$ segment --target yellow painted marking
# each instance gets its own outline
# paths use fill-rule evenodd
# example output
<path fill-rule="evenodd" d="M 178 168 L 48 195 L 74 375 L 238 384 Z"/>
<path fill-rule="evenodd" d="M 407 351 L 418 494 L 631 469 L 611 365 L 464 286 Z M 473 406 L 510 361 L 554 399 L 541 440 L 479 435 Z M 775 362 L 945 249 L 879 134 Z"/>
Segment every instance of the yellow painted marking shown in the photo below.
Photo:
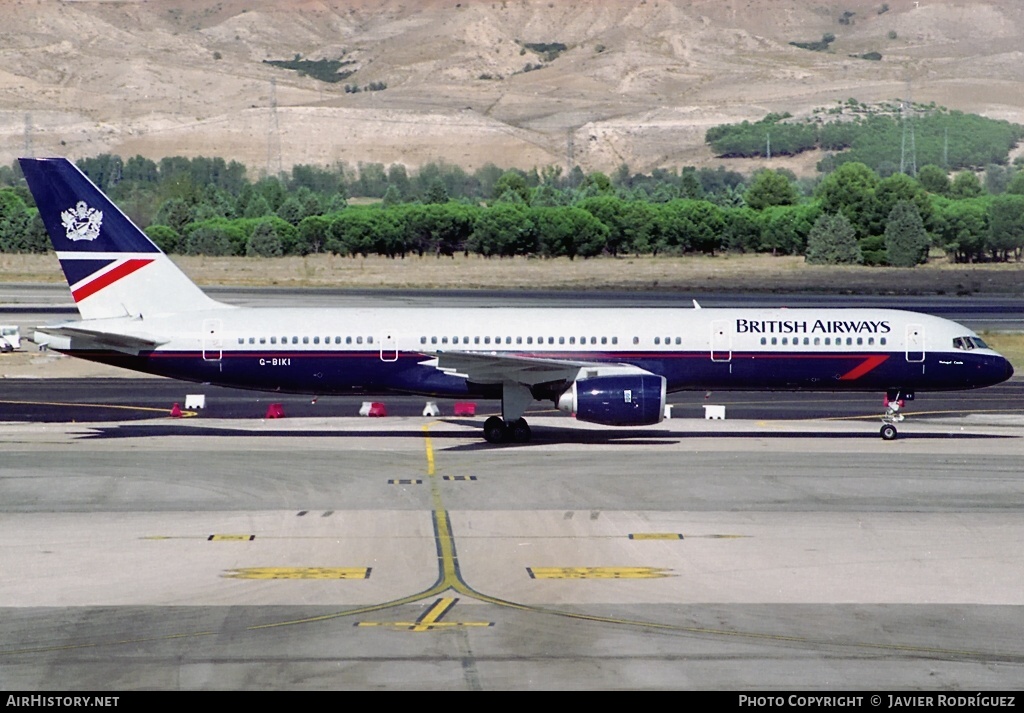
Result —
<path fill-rule="evenodd" d="M 528 567 L 527 570 L 531 578 L 538 579 L 631 579 L 664 578 L 676 575 L 669 574 L 670 570 L 648 567 Z"/>
<path fill-rule="evenodd" d="M 429 432 L 429 423 L 423 427 L 427 464 L 427 475 L 431 477 L 435 476 L 435 462 L 434 451 L 432 445 L 432 439 Z"/>
<path fill-rule="evenodd" d="M 1003 413 L 1016 414 L 1021 412 L 1021 408 L 997 409 L 966 409 L 936 410 L 921 411 L 915 410 L 901 410 L 902 414 L 909 417 L 916 416 L 931 416 L 987 414 L 998 414 Z M 827 421 L 879 420 L 881 420 L 882 413 L 848 416 L 824 417 L 818 420 Z M 976 399 L 980 397 L 971 395 Z"/>
<path fill-rule="evenodd" d="M 368 579 L 373 568 L 356 567 L 255 567 L 229 570 L 222 576 L 226 578 L 252 579 Z"/>
<path fill-rule="evenodd" d="M 63 402 L 28 401 L 10 400 L 0 400 L 0 404 L 40 406 L 72 407 L 97 408 L 158 413 L 167 416 L 170 412 L 170 408 L 159 408 L 121 405 Z M 195 417 L 199 412 L 182 410 L 182 417 Z"/>
<path fill-rule="evenodd" d="M 684 536 L 680 533 L 633 533 L 629 535 L 629 539 L 638 540 L 683 540 Z"/>
<path fill-rule="evenodd" d="M 462 627 L 494 627 L 494 622 L 452 622 L 442 621 L 443 617 L 451 610 L 458 601 L 458 598 L 445 597 L 437 600 L 414 622 L 355 622 L 356 627 L 384 627 L 399 628 L 416 632 L 422 632 L 445 628 Z"/>
<path fill-rule="evenodd" d="M 630 533 L 629 538 L 635 540 L 672 540 L 695 539 L 738 539 L 752 537 L 747 535 L 727 534 L 685 535 L 681 533 Z"/>
<path fill-rule="evenodd" d="M 208 541 L 252 541 L 255 539 L 255 535 L 247 534 L 213 534 L 207 537 Z"/>

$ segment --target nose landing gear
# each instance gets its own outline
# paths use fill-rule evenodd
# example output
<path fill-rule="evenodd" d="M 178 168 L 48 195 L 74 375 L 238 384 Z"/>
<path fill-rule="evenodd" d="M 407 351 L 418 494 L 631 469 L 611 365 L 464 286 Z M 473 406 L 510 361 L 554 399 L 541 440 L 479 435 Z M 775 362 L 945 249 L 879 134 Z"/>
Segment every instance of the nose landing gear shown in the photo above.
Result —
<path fill-rule="evenodd" d="M 905 417 L 899 410 L 905 405 L 906 400 L 913 400 L 914 396 L 913 392 L 908 392 L 904 393 L 898 390 L 886 392 L 885 401 L 886 410 L 881 419 L 883 424 L 880 430 L 880 434 L 883 440 L 891 441 L 897 438 L 898 432 L 895 424 L 903 421 Z"/>

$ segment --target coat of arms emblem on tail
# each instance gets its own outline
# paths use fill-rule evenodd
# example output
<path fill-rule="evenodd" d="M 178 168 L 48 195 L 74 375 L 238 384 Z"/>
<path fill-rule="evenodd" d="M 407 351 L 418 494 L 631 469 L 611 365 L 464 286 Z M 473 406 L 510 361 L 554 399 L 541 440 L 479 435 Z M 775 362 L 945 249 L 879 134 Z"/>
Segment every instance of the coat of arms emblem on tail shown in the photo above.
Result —
<path fill-rule="evenodd" d="M 61 212 L 61 220 L 66 232 L 66 236 L 69 240 L 76 241 L 85 240 L 89 241 L 94 240 L 99 236 L 103 215 L 101 211 L 89 207 L 84 201 L 80 201 L 73 207 Z"/>

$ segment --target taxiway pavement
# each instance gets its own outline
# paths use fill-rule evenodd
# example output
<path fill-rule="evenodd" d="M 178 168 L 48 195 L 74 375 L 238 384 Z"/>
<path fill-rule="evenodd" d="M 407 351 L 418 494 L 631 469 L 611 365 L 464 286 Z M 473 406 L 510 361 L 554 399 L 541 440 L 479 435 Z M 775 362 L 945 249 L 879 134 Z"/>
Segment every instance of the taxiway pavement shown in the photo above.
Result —
<path fill-rule="evenodd" d="M 1015 689 L 1024 675 L 1024 562 L 1018 546 L 1024 536 L 1024 421 L 1014 414 L 920 418 L 905 424 L 896 442 L 884 442 L 858 421 L 676 419 L 638 430 L 603 429 L 557 417 L 534 419 L 535 442 L 498 448 L 482 443 L 475 420 L 400 418 L 168 419 L 87 423 L 5 423 L 0 430 L 0 572 L 0 668 L 5 688 L 16 690 L 260 689 L 860 689 Z"/>

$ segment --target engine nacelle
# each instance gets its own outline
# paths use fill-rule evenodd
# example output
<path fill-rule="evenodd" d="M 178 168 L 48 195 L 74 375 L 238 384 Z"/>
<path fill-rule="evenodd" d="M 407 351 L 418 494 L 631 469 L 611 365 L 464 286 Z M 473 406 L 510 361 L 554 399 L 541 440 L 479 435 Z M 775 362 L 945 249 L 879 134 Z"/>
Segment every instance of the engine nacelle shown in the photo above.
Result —
<path fill-rule="evenodd" d="M 630 374 L 593 377 L 576 381 L 558 398 L 557 405 L 560 410 L 575 414 L 578 420 L 613 426 L 635 426 L 655 424 L 663 420 L 666 400 L 666 381 L 664 377 L 651 374 Z"/>

